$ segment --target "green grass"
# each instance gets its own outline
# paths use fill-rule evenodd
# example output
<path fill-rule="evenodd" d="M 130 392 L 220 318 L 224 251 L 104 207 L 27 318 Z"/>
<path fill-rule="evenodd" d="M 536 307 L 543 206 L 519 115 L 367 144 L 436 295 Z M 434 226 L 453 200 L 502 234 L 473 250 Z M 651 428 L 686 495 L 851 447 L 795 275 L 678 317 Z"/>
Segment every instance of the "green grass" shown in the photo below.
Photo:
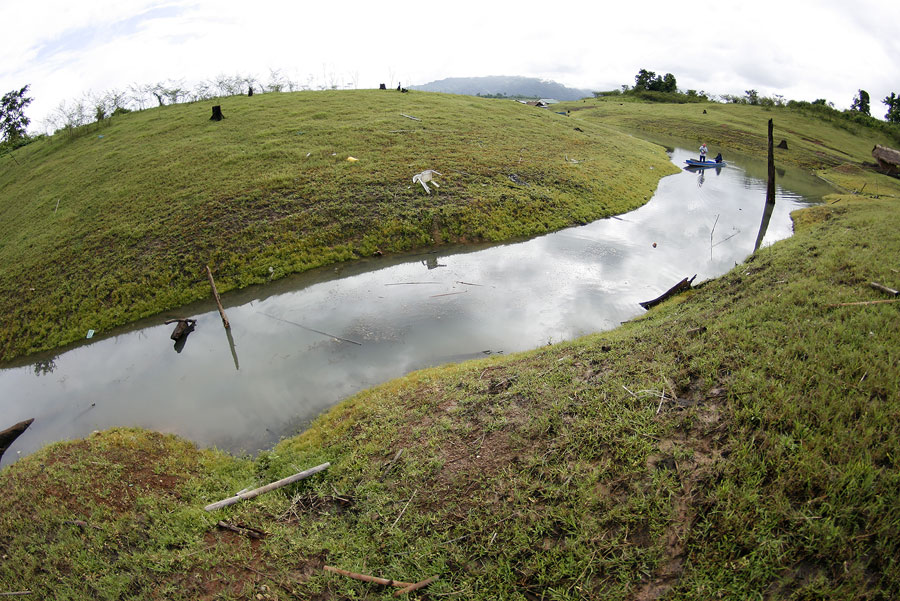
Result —
<path fill-rule="evenodd" d="M 713 156 L 718 152 L 736 151 L 765 158 L 767 154 L 767 121 L 772 118 L 774 125 L 774 145 L 786 140 L 789 149 L 775 149 L 778 164 L 793 165 L 815 170 L 846 164 L 874 163 L 871 152 L 875 143 L 896 147 L 896 142 L 885 134 L 854 123 L 842 121 L 822 121 L 799 111 L 781 107 L 768 107 L 734 104 L 705 103 L 693 104 L 668 104 L 637 102 L 632 99 L 613 97 L 589 99 L 559 104 L 560 110 L 570 109 L 573 120 L 601 124 L 695 140 L 698 148 L 702 141 L 708 145 Z"/>
<path fill-rule="evenodd" d="M 211 102 L 171 106 L 117 116 L 107 121 L 30 144 L 0 160 L 0 308 L 0 360 L 73 342 L 92 329 L 99 332 L 209 296 L 204 265 L 210 265 L 222 292 L 335 262 L 449 242 L 500 241 L 534 235 L 630 210 L 647 201 L 661 176 L 674 171 L 661 149 L 601 125 L 582 124 L 580 132 L 563 116 L 511 102 L 441 94 L 344 91 L 261 95 L 220 99 L 225 121 L 209 122 Z M 410 180 L 415 173 L 431 168 L 443 174 L 431 196 Z"/>
<path fill-rule="evenodd" d="M 323 565 L 412 582 L 440 575 L 418 598 L 503 599 L 892 599 L 900 597 L 900 329 L 896 328 L 898 303 L 838 306 L 842 303 L 886 300 L 869 282 L 900 288 L 900 182 L 846 164 L 822 173 L 849 191 L 795 214 L 795 236 L 763 249 L 726 275 L 688 291 L 615 330 L 524 353 L 425 370 L 360 393 L 319 418 L 308 430 L 252 460 L 196 448 L 176 437 L 118 428 L 78 441 L 53 445 L 0 471 L 0 591 L 32 590 L 36 599 L 390 599 L 392 591 L 322 571 Z M 307 480 L 209 515 L 201 507 L 245 488 L 266 483 L 327 460 L 333 467 Z M 265 530 L 269 537 L 259 542 L 215 527 L 220 519 Z"/>

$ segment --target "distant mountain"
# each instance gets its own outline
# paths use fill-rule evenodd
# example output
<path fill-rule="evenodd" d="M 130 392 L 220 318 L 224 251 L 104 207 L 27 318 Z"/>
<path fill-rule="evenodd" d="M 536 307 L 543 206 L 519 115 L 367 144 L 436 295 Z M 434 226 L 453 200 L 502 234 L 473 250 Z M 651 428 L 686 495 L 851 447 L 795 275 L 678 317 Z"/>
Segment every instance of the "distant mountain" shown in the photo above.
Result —
<path fill-rule="evenodd" d="M 465 77 L 447 78 L 422 85 L 408 87 L 417 90 L 467 95 L 504 95 L 512 97 L 518 96 L 534 98 L 550 98 L 563 101 L 568 100 L 575 100 L 592 96 L 592 92 L 588 90 L 569 88 L 557 82 L 528 77 L 514 76 L 489 76 L 485 77 Z"/>

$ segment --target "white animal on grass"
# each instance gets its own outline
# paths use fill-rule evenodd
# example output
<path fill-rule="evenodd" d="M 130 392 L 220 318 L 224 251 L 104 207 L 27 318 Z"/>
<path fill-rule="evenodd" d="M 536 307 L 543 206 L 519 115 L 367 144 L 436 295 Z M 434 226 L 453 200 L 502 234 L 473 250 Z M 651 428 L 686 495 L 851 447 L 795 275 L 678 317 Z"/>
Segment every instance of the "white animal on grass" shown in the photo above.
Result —
<path fill-rule="evenodd" d="M 432 180 L 434 175 L 442 176 L 442 174 L 434 170 L 429 169 L 415 175 L 412 178 L 413 183 L 419 183 L 422 185 L 426 192 L 430 194 L 430 188 L 426 184 L 426 182 L 431 182 L 434 186 L 439 188 L 439 185 Z"/>

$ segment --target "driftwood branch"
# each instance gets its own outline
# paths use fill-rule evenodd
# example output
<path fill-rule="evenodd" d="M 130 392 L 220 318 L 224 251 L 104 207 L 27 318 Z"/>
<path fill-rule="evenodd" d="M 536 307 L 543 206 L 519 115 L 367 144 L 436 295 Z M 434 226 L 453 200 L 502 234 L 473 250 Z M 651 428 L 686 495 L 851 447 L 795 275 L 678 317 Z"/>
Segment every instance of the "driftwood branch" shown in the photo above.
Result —
<path fill-rule="evenodd" d="M 232 497 L 208 505 L 203 508 L 207 511 L 213 511 L 236 503 L 242 500 L 248 500 L 260 495 L 283 487 L 306 478 L 330 467 L 330 463 L 327 462 L 320 465 L 269 484 L 246 492 L 242 492 Z"/>
<path fill-rule="evenodd" d="M 206 269 L 209 281 L 211 285 L 212 291 L 225 328 L 230 330 L 230 325 L 221 302 L 220 297 L 215 284 L 212 273 L 208 265 L 207 264 Z"/>
<path fill-rule="evenodd" d="M 416 583 L 411 583 L 398 581 L 362 574 L 360 574 L 326 565 L 322 567 L 326 571 L 338 574 L 358 580 L 382 585 L 406 588 L 406 587 L 415 586 Z"/>
<path fill-rule="evenodd" d="M 434 576 L 427 579 L 411 585 L 407 587 L 400 590 L 394 592 L 392 596 L 396 597 L 418 590 L 427 586 L 438 580 L 439 578 L 438 576 Z"/>
<path fill-rule="evenodd" d="M 696 273 L 691 279 L 685 278 L 681 280 L 681 281 L 658 297 L 649 301 L 640 302 L 639 304 L 645 309 L 649 309 L 683 290 L 690 288 L 692 283 L 696 277 Z"/>

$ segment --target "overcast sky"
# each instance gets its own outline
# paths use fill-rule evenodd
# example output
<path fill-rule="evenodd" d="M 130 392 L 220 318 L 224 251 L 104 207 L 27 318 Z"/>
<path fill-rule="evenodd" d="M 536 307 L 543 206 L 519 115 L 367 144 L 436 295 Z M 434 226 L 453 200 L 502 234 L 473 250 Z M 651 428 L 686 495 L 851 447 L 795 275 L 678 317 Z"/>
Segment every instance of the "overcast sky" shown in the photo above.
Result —
<path fill-rule="evenodd" d="M 336 0 L 332 2 L 244 0 L 93 0 L 84 3 L 67 0 L 1 1 L 0 23 L 4 23 L 0 53 L 0 94 L 30 84 L 32 130 L 40 131 L 43 118 L 62 102 L 95 92 L 170 79 L 191 83 L 220 75 L 252 74 L 265 83 L 272 69 L 301 84 L 370 88 L 380 83 L 414 85 L 448 77 L 514 75 L 540 77 L 590 91 L 632 85 L 638 69 L 675 74 L 680 89 L 742 95 L 748 90 L 799 100 L 827 99 L 838 108 L 847 108 L 860 87 L 870 93 L 873 116 L 883 117 L 886 109 L 881 100 L 891 92 L 900 93 L 900 0 L 738 0 L 706 3 L 649 0 L 625 2 L 571 1 L 553 3 L 469 1 L 429 2 Z"/>

